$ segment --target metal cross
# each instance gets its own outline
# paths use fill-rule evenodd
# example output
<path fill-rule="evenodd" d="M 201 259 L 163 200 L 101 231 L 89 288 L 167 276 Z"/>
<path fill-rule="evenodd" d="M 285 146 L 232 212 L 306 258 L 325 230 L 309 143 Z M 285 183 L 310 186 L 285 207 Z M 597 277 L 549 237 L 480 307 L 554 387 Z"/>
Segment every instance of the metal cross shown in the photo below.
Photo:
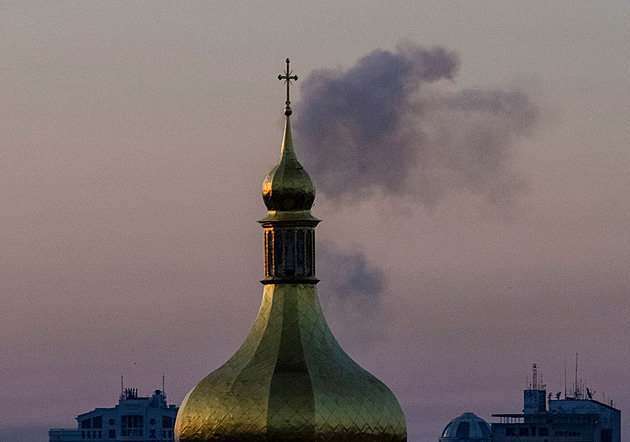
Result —
<path fill-rule="evenodd" d="M 283 76 L 281 73 L 278 77 L 279 80 L 284 80 L 287 88 L 286 105 L 288 110 L 290 111 L 290 100 L 289 95 L 291 80 L 297 81 L 298 79 L 297 75 L 291 75 L 292 73 L 289 66 L 290 62 L 289 58 L 287 58 L 286 61 L 287 66 Z"/>

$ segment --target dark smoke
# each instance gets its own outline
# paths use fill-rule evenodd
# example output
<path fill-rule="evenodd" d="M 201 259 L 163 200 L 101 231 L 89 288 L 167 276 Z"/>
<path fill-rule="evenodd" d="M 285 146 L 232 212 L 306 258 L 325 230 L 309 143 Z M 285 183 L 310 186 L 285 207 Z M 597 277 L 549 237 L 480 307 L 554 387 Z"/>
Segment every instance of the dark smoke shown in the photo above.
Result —
<path fill-rule="evenodd" d="M 359 251 L 342 251 L 329 242 L 319 242 L 317 256 L 317 276 L 322 280 L 319 285 L 323 297 L 340 307 L 364 308 L 368 311 L 373 311 L 380 303 L 381 297 L 386 287 L 386 276 L 383 270 L 369 262 L 365 255 Z"/>
<path fill-rule="evenodd" d="M 313 71 L 302 84 L 302 101 L 296 107 L 294 128 L 305 166 L 314 177 L 318 188 L 327 198 L 336 199 L 346 196 L 365 198 L 376 192 L 398 196 L 415 196 L 426 204 L 433 204 L 449 192 L 460 190 L 482 195 L 494 203 L 509 201 L 511 197 L 527 187 L 526 182 L 513 165 L 517 139 L 528 134 L 537 120 L 537 109 L 523 92 L 515 90 L 463 90 L 452 93 L 438 92 L 436 87 L 440 81 L 454 79 L 459 63 L 457 54 L 439 47 L 428 49 L 409 44 L 400 45 L 395 52 L 377 50 L 360 59 L 356 65 L 345 71 L 324 69 Z"/>
<path fill-rule="evenodd" d="M 387 323 L 386 319 L 388 314 L 385 299 L 388 293 L 386 272 L 376 264 L 370 261 L 363 252 L 354 249 L 350 251 L 341 249 L 330 241 L 323 241 L 318 244 L 317 261 L 318 266 L 317 274 L 321 281 L 318 285 L 321 300 L 331 326 L 335 329 L 338 339 L 351 348 L 368 348 L 386 338 L 381 325 Z"/>

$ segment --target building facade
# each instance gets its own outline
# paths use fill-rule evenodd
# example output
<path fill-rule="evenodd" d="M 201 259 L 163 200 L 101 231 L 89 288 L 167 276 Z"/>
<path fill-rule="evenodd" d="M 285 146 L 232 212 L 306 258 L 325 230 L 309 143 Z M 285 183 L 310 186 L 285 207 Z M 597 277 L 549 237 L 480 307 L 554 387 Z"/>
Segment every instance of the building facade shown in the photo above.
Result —
<path fill-rule="evenodd" d="M 174 436 L 173 431 L 175 419 L 178 411 L 178 406 L 167 404 L 165 395 L 162 391 L 156 390 L 151 397 L 139 397 L 136 389 L 126 388 L 121 395 L 117 406 L 110 408 L 97 408 L 89 412 L 77 416 L 78 429 L 50 429 L 49 434 L 49 442 L 82 442 L 90 440 L 98 440 L 106 442 L 120 441 L 131 442 L 174 442 Z"/>
<path fill-rule="evenodd" d="M 579 394 L 561 399 L 559 394 L 555 400 L 547 399 L 547 392 L 543 389 L 530 389 L 524 391 L 524 409 L 522 414 L 492 414 L 500 420 L 492 425 L 492 442 L 620 442 L 620 411 L 612 406 L 595 400 L 589 397 L 585 398 Z"/>

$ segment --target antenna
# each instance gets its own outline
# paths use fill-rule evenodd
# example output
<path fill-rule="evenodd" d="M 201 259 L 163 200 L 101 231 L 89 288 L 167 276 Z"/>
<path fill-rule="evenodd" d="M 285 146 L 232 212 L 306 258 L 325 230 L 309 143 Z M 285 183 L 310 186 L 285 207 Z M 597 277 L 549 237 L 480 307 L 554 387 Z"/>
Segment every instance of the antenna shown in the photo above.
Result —
<path fill-rule="evenodd" d="M 574 396 L 577 400 L 578 399 L 580 395 L 580 388 L 578 384 L 578 354 L 576 351 L 575 368 L 575 383 Z"/>
<path fill-rule="evenodd" d="M 538 390 L 538 378 L 537 365 L 535 362 L 532 366 L 532 373 L 533 371 L 532 380 L 532 390 Z"/>
<path fill-rule="evenodd" d="M 162 379 L 162 393 L 165 397 L 166 396 L 165 393 L 165 375 L 163 372 Z"/>
<path fill-rule="evenodd" d="M 567 394 L 567 367 L 566 354 L 564 357 L 564 396 L 566 400 Z"/>
<path fill-rule="evenodd" d="M 120 393 L 121 397 L 122 397 L 124 393 L 124 389 L 123 374 L 121 374 L 121 389 Z"/>

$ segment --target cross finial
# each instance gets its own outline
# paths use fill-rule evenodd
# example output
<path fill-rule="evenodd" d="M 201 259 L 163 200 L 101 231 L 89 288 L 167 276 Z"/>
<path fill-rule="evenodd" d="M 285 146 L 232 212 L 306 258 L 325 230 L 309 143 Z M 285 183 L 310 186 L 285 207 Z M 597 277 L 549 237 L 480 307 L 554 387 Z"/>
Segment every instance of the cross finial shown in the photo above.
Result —
<path fill-rule="evenodd" d="M 290 105 L 290 88 L 291 80 L 297 81 L 298 79 L 297 75 L 290 75 L 293 73 L 290 69 L 290 61 L 287 57 L 286 62 L 287 66 L 283 76 L 281 73 L 278 77 L 279 80 L 285 80 L 286 88 L 287 88 L 286 95 L 286 105 L 284 113 L 288 116 L 291 115 L 292 111 Z"/>

